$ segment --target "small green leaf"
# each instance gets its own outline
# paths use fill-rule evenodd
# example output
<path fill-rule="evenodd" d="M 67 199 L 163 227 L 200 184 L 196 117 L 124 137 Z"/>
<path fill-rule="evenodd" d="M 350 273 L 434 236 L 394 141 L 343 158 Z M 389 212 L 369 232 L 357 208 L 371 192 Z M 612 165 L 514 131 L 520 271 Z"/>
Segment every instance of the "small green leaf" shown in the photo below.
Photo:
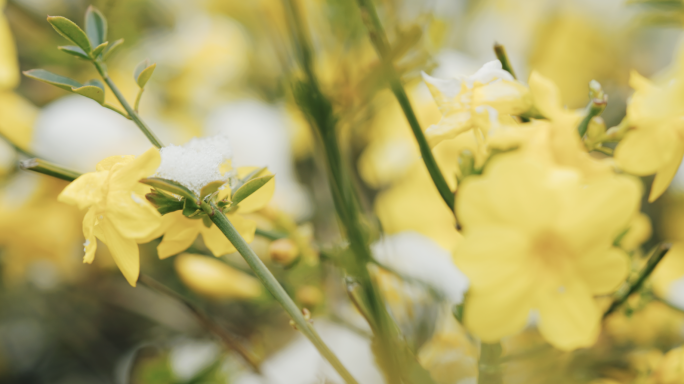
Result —
<path fill-rule="evenodd" d="M 103 14 L 97 9 L 91 5 L 87 9 L 85 16 L 85 28 L 87 36 L 93 46 L 98 46 L 106 41 L 107 33 L 107 21 Z"/>
<path fill-rule="evenodd" d="M 106 50 L 103 52 L 102 57 L 103 60 L 107 60 L 110 56 L 116 49 L 117 48 L 123 44 L 124 40 L 123 38 L 115 41 L 107 46 Z"/>
<path fill-rule="evenodd" d="M 201 213 L 200 207 L 196 204 L 194 200 L 190 199 L 185 199 L 184 202 L 183 210 L 182 214 L 187 217 L 190 218 L 198 218 L 200 217 L 196 217 Z"/>
<path fill-rule="evenodd" d="M 58 33 L 78 46 L 87 53 L 90 53 L 91 49 L 91 45 L 85 32 L 80 27 L 70 20 L 61 16 L 48 16 L 47 20 Z"/>
<path fill-rule="evenodd" d="M 97 58 L 106 48 L 108 46 L 108 42 L 105 42 L 95 47 L 91 53 L 91 54 L 93 58 Z"/>
<path fill-rule="evenodd" d="M 145 195 L 146 199 L 156 207 L 160 214 L 164 215 L 175 211 L 182 210 L 184 205 L 183 201 L 178 200 L 177 198 L 160 190 L 153 189 L 153 191 Z"/>
<path fill-rule="evenodd" d="M 247 182 L 238 189 L 234 194 L 232 200 L 232 205 L 237 205 L 246 198 L 255 192 L 273 178 L 273 175 L 266 176 L 255 178 Z"/>
<path fill-rule="evenodd" d="M 144 88 L 146 84 L 152 75 L 156 67 L 156 64 L 149 64 L 149 60 L 145 59 L 137 66 L 134 72 L 134 78 L 136 82 L 140 88 Z"/>
<path fill-rule="evenodd" d="M 206 185 L 201 189 L 200 196 L 200 200 L 204 200 L 207 196 L 212 194 L 219 190 L 219 188 L 225 184 L 225 181 L 215 181 Z"/>
<path fill-rule="evenodd" d="M 184 186 L 174 181 L 161 178 L 146 178 L 139 181 L 144 184 L 149 185 L 160 190 L 166 191 L 194 201 L 198 198 L 188 189 Z"/>
<path fill-rule="evenodd" d="M 28 77 L 37 80 L 53 85 L 68 91 L 73 92 L 73 88 L 78 88 L 82 86 L 82 84 L 75 80 L 62 76 L 58 75 L 42 69 L 34 69 L 32 70 L 24 71 L 23 74 Z"/>
<path fill-rule="evenodd" d="M 90 60 L 90 58 L 87 53 L 77 46 L 59 46 L 58 49 L 66 53 L 86 60 Z"/>
<path fill-rule="evenodd" d="M 73 87 L 72 90 L 73 92 L 92 99 L 96 101 L 100 104 L 104 104 L 105 98 L 105 94 L 104 85 L 98 80 L 93 79 L 88 81 L 80 87 Z"/>
<path fill-rule="evenodd" d="M 263 167 L 255 170 L 246 175 L 244 178 L 238 180 L 237 184 L 231 187 L 235 190 L 239 189 L 241 187 L 247 182 L 256 177 L 257 177 L 263 172 L 267 170 L 267 167 Z"/>

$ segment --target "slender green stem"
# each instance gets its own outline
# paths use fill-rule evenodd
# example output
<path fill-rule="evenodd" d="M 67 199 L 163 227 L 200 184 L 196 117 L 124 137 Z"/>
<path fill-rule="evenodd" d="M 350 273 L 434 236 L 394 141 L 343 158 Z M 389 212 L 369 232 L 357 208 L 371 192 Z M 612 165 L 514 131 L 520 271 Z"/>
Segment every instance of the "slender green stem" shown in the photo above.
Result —
<path fill-rule="evenodd" d="M 511 74 L 514 79 L 518 79 L 509 60 L 504 46 L 495 42 L 494 47 L 494 51 L 497 58 L 501 63 L 504 70 Z"/>
<path fill-rule="evenodd" d="M 449 187 L 443 175 L 440 170 L 414 112 L 409 99 L 402 85 L 400 77 L 391 60 L 391 50 L 384 30 L 381 24 L 374 6 L 371 0 L 357 0 L 361 13 L 363 21 L 367 28 L 372 42 L 383 64 L 386 76 L 388 76 L 391 89 L 400 105 L 410 126 L 415 138 L 418 143 L 421 155 L 431 177 L 441 196 L 449 208 L 453 211 L 455 207 L 455 196 Z"/>
<path fill-rule="evenodd" d="M 8 138 L 7 136 L 0 132 L 0 139 L 4 140 L 7 143 L 16 151 L 20 153 L 25 156 L 32 157 L 38 157 L 34 155 L 34 154 L 18 145 Z"/>
<path fill-rule="evenodd" d="M 139 88 L 139 90 L 136 97 L 134 105 L 134 111 L 137 113 L 139 109 L 139 104 L 141 100 L 142 95 L 144 91 L 144 88 Z"/>
<path fill-rule="evenodd" d="M 107 103 L 103 104 L 104 107 L 113 111 L 119 114 L 127 119 L 131 120 L 131 117 L 126 114 L 126 113 L 111 105 Z"/>
<path fill-rule="evenodd" d="M 323 341 L 314 329 L 304 317 L 301 311 L 261 260 L 248 245 L 222 211 L 212 203 L 202 202 L 202 208 L 208 215 L 212 221 L 235 247 L 242 256 L 258 278 L 281 305 L 295 323 L 297 327 L 314 345 L 321 354 L 333 367 L 348 384 L 356 384 L 357 382 Z"/>
<path fill-rule="evenodd" d="M 137 113 L 128 103 L 123 95 L 116 86 L 109 76 L 106 70 L 105 64 L 98 60 L 92 61 L 105 82 L 112 91 L 121 104 L 128 115 L 135 123 L 152 144 L 160 149 L 163 145 L 161 142 L 145 123 L 142 121 Z"/>
<path fill-rule="evenodd" d="M 260 369 L 256 358 L 247 350 L 231 335 L 227 332 L 217 323 L 204 313 L 201 309 L 181 295 L 149 276 L 142 274 L 139 277 L 139 282 L 158 292 L 175 300 L 183 304 L 205 329 L 217 336 L 226 347 L 235 351 L 246 361 L 255 372 L 259 373 Z"/>
<path fill-rule="evenodd" d="M 503 382 L 501 366 L 500 362 L 502 351 L 502 346 L 499 342 L 491 344 L 487 343 L 481 343 L 480 358 L 478 364 L 478 384 L 502 384 Z"/>
<path fill-rule="evenodd" d="M 653 252 L 646 265 L 639 274 L 636 280 L 630 284 L 628 290 L 614 300 L 610 307 L 606 311 L 603 316 L 604 320 L 606 318 L 626 302 L 631 295 L 639 290 L 656 267 L 671 248 L 671 244 L 665 243 L 661 243 Z"/>
<path fill-rule="evenodd" d="M 260 228 L 256 228 L 256 230 L 255 235 L 260 236 L 272 241 L 284 238 L 288 237 L 286 236 L 288 235 L 282 233 L 270 230 L 268 230 Z"/>
<path fill-rule="evenodd" d="M 39 158 L 32 158 L 18 162 L 21 169 L 40 173 L 68 181 L 72 181 L 82 175 L 77 172 L 60 166 Z"/>
<path fill-rule="evenodd" d="M 606 107 L 607 103 L 607 95 L 603 91 L 599 83 L 593 80 L 590 83 L 590 97 L 591 99 L 586 108 L 586 114 L 580 123 L 577 128 L 580 138 L 583 138 L 587 131 L 590 123 L 593 118 L 600 115 Z"/>

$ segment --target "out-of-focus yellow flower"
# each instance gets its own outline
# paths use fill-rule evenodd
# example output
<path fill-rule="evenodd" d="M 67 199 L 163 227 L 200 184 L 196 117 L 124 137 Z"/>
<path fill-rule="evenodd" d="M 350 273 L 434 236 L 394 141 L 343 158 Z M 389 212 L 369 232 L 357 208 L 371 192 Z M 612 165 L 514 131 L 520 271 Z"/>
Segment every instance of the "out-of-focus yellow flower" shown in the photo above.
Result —
<path fill-rule="evenodd" d="M 615 151 L 615 159 L 618 165 L 626 171 L 640 176 L 656 174 L 649 197 L 651 202 L 658 198 L 667 188 L 674 177 L 684 155 L 684 86 L 684 80 L 680 77 L 675 77 L 665 84 L 657 85 L 633 71 L 630 78 L 630 86 L 636 90 L 627 107 L 627 114 L 626 118 L 632 128 L 618 145 Z"/>
<path fill-rule="evenodd" d="M 668 344 L 677 339 L 684 324 L 684 315 L 669 307 L 665 304 L 660 302 L 654 301 L 629 316 L 620 311 L 616 312 L 606 319 L 606 330 L 609 335 L 620 344 L 626 344 L 631 343 L 643 346 Z"/>
<path fill-rule="evenodd" d="M 5 6 L 6 0 L 0 0 L 0 89 L 11 89 L 15 87 L 19 84 L 19 67 L 15 45 L 11 32 L 3 11 Z"/>
<path fill-rule="evenodd" d="M 321 289 L 316 286 L 312 285 L 305 285 L 298 288 L 295 295 L 297 301 L 306 307 L 311 308 L 315 307 L 322 303 L 324 299 L 324 294 Z"/>
<path fill-rule="evenodd" d="M 565 350 L 592 345 L 599 334 L 601 313 L 592 296 L 611 292 L 627 277 L 628 260 L 624 252 L 612 246 L 614 240 L 638 211 L 640 188 L 637 182 L 628 177 L 614 177 L 601 179 L 588 184 L 580 183 L 581 175 L 572 169 L 545 166 L 521 154 L 500 156 L 485 172 L 484 176 L 468 178 L 460 188 L 457 198 L 457 213 L 464 229 L 464 238 L 458 245 L 454 255 L 455 262 L 471 281 L 465 312 L 465 325 L 485 342 L 492 342 L 522 330 L 532 309 L 539 310 L 539 331 L 553 346 Z"/>
<path fill-rule="evenodd" d="M 559 87 L 551 80 L 535 71 L 531 73 L 529 80 L 529 85 L 534 105 L 543 116 L 553 121 L 560 121 L 565 123 L 565 120 L 572 120 L 578 124 L 582 114 L 576 111 L 572 111 L 565 108 L 563 104 Z"/>
<path fill-rule="evenodd" d="M 654 291 L 659 298 L 667 299 L 669 298 L 672 285 L 675 281 L 684 276 L 684 242 L 675 242 L 666 255 L 656 267 L 652 274 L 651 279 Z"/>
<path fill-rule="evenodd" d="M 153 174 L 160 164 L 159 150 L 152 148 L 139 157 L 129 156 L 113 156 L 105 159 L 97 164 L 96 171 L 84 174 L 67 186 L 58 197 L 58 201 L 77 206 L 80 209 L 88 209 L 83 220 L 83 232 L 86 240 L 84 262 L 93 263 L 98 239 L 107 245 L 117 265 L 129 283 L 135 287 L 138 278 L 140 266 L 137 242 L 147 237 L 161 225 L 161 215 L 144 197 L 147 187 L 137 181 Z"/>
<path fill-rule="evenodd" d="M 651 237 L 652 233 L 652 228 L 650 219 L 647 215 L 640 213 L 632 219 L 632 221 L 626 234 L 621 238 L 619 246 L 627 251 L 633 251 L 639 247 Z"/>
<path fill-rule="evenodd" d="M 183 283 L 193 290 L 200 294 L 214 298 L 252 299 L 261 295 L 262 291 L 262 287 L 257 279 L 242 272 L 218 260 L 205 256 L 187 253 L 184 253 L 175 258 L 174 263 L 175 269 Z"/>
<path fill-rule="evenodd" d="M 194 241 L 201 234 L 207 248 L 217 257 L 237 251 L 235 247 L 215 225 L 208 220 L 187 218 L 179 211 L 163 215 L 161 222 L 161 226 L 155 231 L 149 234 L 143 241 L 150 241 L 163 235 L 163 239 L 157 248 L 159 257 L 163 259 L 185 251 Z M 242 216 L 262 209 L 267 205 L 273 195 L 276 182 L 272 179 L 258 190 L 240 203 L 239 208 L 235 211 L 226 213 L 226 216 L 235 227 L 240 234 L 248 243 L 253 241 L 257 223 Z M 240 167 L 238 171 L 238 177 L 245 177 L 257 168 L 253 167 Z M 219 200 L 230 197 L 230 189 L 227 185 L 218 195 Z"/>
<path fill-rule="evenodd" d="M 272 261 L 283 265 L 287 265 L 293 262 L 300 253 L 298 248 L 295 242 L 287 238 L 274 240 L 269 246 L 269 255 Z"/>
<path fill-rule="evenodd" d="M 661 363 L 652 376 L 649 384 L 684 384 L 684 347 L 680 347 L 671 350 L 666 353 Z"/>
<path fill-rule="evenodd" d="M 423 367 L 428 370 L 437 383 L 446 384 L 469 381 L 465 379 L 477 377 L 477 349 L 463 328 L 447 310 L 438 321 L 436 330 L 431 339 L 422 346 L 417 357 Z"/>
<path fill-rule="evenodd" d="M 468 77 L 462 76 L 456 79 L 442 79 L 434 78 L 423 73 L 423 77 L 442 114 L 442 118 L 438 124 L 429 127 L 425 133 L 429 144 L 433 147 L 444 140 L 451 139 L 462 133 L 472 129 L 477 137 L 483 144 L 486 139 L 491 128 L 497 126 L 502 121 L 511 124 L 515 124 L 510 114 L 519 114 L 528 110 L 530 106 L 527 87 L 514 80 L 510 74 L 503 70 L 500 61 L 492 61 L 487 63 L 473 75 Z"/>

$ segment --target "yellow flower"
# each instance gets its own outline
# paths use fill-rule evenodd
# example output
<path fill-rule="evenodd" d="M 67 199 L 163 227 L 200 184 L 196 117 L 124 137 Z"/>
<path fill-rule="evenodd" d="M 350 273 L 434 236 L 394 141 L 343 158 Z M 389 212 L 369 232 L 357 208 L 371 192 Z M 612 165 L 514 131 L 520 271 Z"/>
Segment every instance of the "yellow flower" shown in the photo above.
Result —
<path fill-rule="evenodd" d="M 174 261 L 175 269 L 183 283 L 193 290 L 200 294 L 214 298 L 224 298 L 247 299 L 255 298 L 261 295 L 262 291 L 261 285 L 257 279 L 229 266 L 222 262 L 213 258 L 187 253 L 178 256 Z"/>
<path fill-rule="evenodd" d="M 524 329 L 531 310 L 536 309 L 540 316 L 538 327 L 542 336 L 557 348 L 568 350 L 593 344 L 599 332 L 601 315 L 593 296 L 611 292 L 627 277 L 628 260 L 624 252 L 612 246 L 614 239 L 627 225 L 639 207 L 640 188 L 637 182 L 626 176 L 604 178 L 588 184 L 580 183 L 581 175 L 572 169 L 545 166 L 521 154 L 500 155 L 486 170 L 484 176 L 468 178 L 460 188 L 457 198 L 457 212 L 464 229 L 464 238 L 457 246 L 454 256 L 455 263 L 470 278 L 471 286 L 465 309 L 465 325 L 485 342 L 493 342 Z"/>
<path fill-rule="evenodd" d="M 159 257 L 164 259 L 182 252 L 189 248 L 198 236 L 202 235 L 203 240 L 208 249 L 217 257 L 237 251 L 234 246 L 216 226 L 207 219 L 186 218 L 180 210 L 163 216 L 161 220 L 161 226 L 140 242 L 150 241 L 163 235 L 163 239 L 157 248 Z M 268 204 L 274 192 L 276 182 L 272 179 L 258 190 L 240 203 L 238 210 L 231 212 L 226 212 L 226 216 L 245 240 L 249 243 L 253 241 L 257 223 L 242 216 L 259 210 Z M 244 177 L 257 168 L 253 167 L 240 167 L 238 171 L 238 177 Z M 218 200 L 229 198 L 231 191 L 227 184 L 224 189 L 219 192 Z"/>
<path fill-rule="evenodd" d="M 11 89 L 15 87 L 19 84 L 19 67 L 15 45 L 10 29 L 3 11 L 6 1 L 4 0 L 0 0 L 0 89 Z"/>
<path fill-rule="evenodd" d="M 80 209 L 88 209 L 83 220 L 83 231 L 86 240 L 84 262 L 93 263 L 98 239 L 107 245 L 117 265 L 129 283 L 135 287 L 139 272 L 139 251 L 136 243 L 148 236 L 160 226 L 161 214 L 145 199 L 144 194 L 148 188 L 137 181 L 153 174 L 161 162 L 157 148 L 152 148 L 139 157 L 129 156 L 115 156 L 107 158 L 97 164 L 96 171 L 82 175 L 66 187 L 58 197 L 59 201 L 76 206 Z"/>
<path fill-rule="evenodd" d="M 618 145 L 615 151 L 615 159 L 618 165 L 626 171 L 640 176 L 656 174 L 649 197 L 651 202 L 658 198 L 667 188 L 674 177 L 684 155 L 684 81 L 680 78 L 675 78 L 663 85 L 657 85 L 633 71 L 630 78 L 630 86 L 636 91 L 628 105 L 626 118 L 632 128 Z"/>
<path fill-rule="evenodd" d="M 684 384 L 684 347 L 680 347 L 671 350 L 666 353 L 659 366 L 654 373 L 649 383 L 656 384 Z"/>
<path fill-rule="evenodd" d="M 522 113 L 529 109 L 530 103 L 527 88 L 513 79 L 509 73 L 503 70 L 499 61 L 492 61 L 487 63 L 473 75 L 468 77 L 464 76 L 456 79 L 440 79 L 431 77 L 423 73 L 423 77 L 442 114 L 442 118 L 438 124 L 429 127 L 425 133 L 429 144 L 433 147 L 443 141 L 454 137 L 469 130 L 475 130 L 476 137 L 484 142 L 491 128 L 496 128 L 500 122 L 515 123 L 509 115 Z"/>

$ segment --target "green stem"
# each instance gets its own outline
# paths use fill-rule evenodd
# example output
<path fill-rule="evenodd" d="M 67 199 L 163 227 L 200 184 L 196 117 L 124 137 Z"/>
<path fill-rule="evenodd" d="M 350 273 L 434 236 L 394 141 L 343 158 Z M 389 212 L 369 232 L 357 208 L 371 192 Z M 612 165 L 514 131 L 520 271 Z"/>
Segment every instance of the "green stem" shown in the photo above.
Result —
<path fill-rule="evenodd" d="M 256 230 L 255 235 L 260 236 L 272 241 L 288 237 L 287 235 L 282 233 L 270 230 L 268 230 L 260 228 L 256 228 Z"/>
<path fill-rule="evenodd" d="M 134 105 L 134 111 L 137 113 L 139 109 L 139 104 L 141 100 L 142 95 L 144 91 L 144 88 L 139 88 L 139 90 L 136 97 Z"/>
<path fill-rule="evenodd" d="M 616 298 L 606 312 L 604 313 L 603 318 L 605 319 L 627 301 L 629 297 L 640 289 L 646 280 L 651 274 L 656 267 L 671 248 L 671 244 L 663 243 L 656 248 L 647 262 L 646 266 L 642 270 L 637 278 L 629 287 L 629 289 L 620 296 Z"/>
<path fill-rule="evenodd" d="M 380 58 L 385 69 L 385 73 L 389 79 L 391 89 L 400 105 L 410 126 L 415 138 L 418 143 L 421 155 L 431 177 L 439 193 L 449 208 L 453 211 L 455 207 L 455 196 L 449 187 L 443 175 L 440 170 L 414 112 L 409 99 L 403 87 L 400 77 L 391 60 L 391 50 L 386 35 L 378 17 L 374 6 L 371 0 L 357 0 L 361 13 L 363 21 L 368 30 L 370 38 Z"/>
<path fill-rule="evenodd" d="M 577 128 L 580 138 L 583 138 L 587 131 L 590 123 L 593 118 L 600 115 L 606 107 L 607 103 L 607 96 L 603 91 L 599 83 L 593 80 L 590 83 L 590 97 L 591 99 L 586 109 L 586 114 Z"/>
<path fill-rule="evenodd" d="M 21 169 L 35 172 L 47 175 L 71 182 L 82 175 L 77 172 L 38 158 L 33 158 L 18 162 Z"/>
<path fill-rule="evenodd" d="M 503 382 L 501 366 L 500 362 L 502 351 L 502 346 L 499 342 L 491 344 L 487 343 L 481 343 L 480 358 L 478 364 L 478 384 L 502 384 Z"/>
<path fill-rule="evenodd" d="M 152 289 L 183 304 L 205 329 L 217 336 L 226 347 L 235 351 L 246 361 L 255 372 L 260 373 L 260 369 L 256 358 L 218 324 L 203 312 L 200 308 L 176 292 L 147 275 L 141 274 L 138 281 Z"/>
<path fill-rule="evenodd" d="M 127 119 L 131 120 L 131 117 L 126 114 L 126 113 L 111 105 L 107 103 L 103 104 L 104 107 L 113 111 L 119 114 Z"/>
<path fill-rule="evenodd" d="M 105 82 L 112 91 L 121 104 L 128 115 L 135 123 L 152 144 L 158 148 L 160 148 L 164 145 L 161 142 L 149 128 L 140 118 L 136 111 L 130 106 L 123 95 L 116 86 L 107 73 L 104 63 L 97 61 L 92 61 Z"/>
<path fill-rule="evenodd" d="M 357 382 L 323 341 L 315 330 L 303 316 L 301 311 L 261 260 L 248 245 L 222 211 L 212 203 L 202 202 L 202 208 L 208 215 L 212 221 L 235 247 L 245 260 L 255 274 L 293 320 L 297 327 L 314 345 L 321 354 L 333 367 L 348 384 L 356 384 Z"/>

